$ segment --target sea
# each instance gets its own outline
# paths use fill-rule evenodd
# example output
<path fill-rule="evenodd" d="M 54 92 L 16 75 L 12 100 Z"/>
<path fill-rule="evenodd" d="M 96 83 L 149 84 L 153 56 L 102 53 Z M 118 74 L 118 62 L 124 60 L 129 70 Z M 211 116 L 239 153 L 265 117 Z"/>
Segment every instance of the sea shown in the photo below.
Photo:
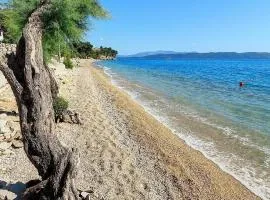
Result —
<path fill-rule="evenodd" d="M 239 60 L 225 59 L 169 59 L 118 58 L 113 61 L 101 61 L 96 63 L 110 78 L 113 84 L 126 92 L 136 101 L 144 107 L 144 109 L 169 128 L 189 145 L 204 154 L 204 156 L 216 163 L 220 168 L 233 176 L 254 193 L 264 199 L 270 199 L 270 60 L 256 59 L 243 59 Z"/>

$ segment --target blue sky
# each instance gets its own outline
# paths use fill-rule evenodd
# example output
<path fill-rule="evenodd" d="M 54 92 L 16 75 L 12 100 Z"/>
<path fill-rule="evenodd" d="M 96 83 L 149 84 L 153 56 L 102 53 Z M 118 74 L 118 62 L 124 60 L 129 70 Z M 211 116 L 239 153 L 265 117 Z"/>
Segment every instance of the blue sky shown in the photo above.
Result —
<path fill-rule="evenodd" d="M 249 51 L 266 52 L 270 52 L 270 0 L 124 0 L 100 0 L 101 4 L 110 12 L 111 19 L 107 20 L 93 20 L 90 29 L 86 34 L 85 38 L 96 46 L 109 46 L 118 50 L 121 55 L 146 51 L 165 50 L 170 50 L 182 52 L 193 51 L 201 52 L 218 51 L 230 51 L 245 52 Z M 1 3 L 7 0 L 0 0 Z"/>
<path fill-rule="evenodd" d="M 249 51 L 270 52 L 270 0 L 167 0 L 128 0 L 124 1 L 116 0 L 100 0 L 101 4 L 111 13 L 111 20 L 99 21 L 92 21 L 91 31 L 87 32 L 86 39 L 98 46 L 110 46 L 118 50 L 120 54 L 131 54 L 144 51 L 163 50 L 208 52 L 211 51 L 231 51 L 244 52 Z"/>

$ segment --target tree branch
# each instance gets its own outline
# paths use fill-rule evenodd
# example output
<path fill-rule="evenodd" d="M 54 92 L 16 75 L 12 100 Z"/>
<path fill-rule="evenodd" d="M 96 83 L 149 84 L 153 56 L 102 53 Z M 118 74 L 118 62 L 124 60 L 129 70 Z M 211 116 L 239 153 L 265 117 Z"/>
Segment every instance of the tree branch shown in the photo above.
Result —
<path fill-rule="evenodd" d="M 11 70 L 7 64 L 6 65 L 7 60 L 5 59 L 1 59 L 0 62 L 0 69 L 10 85 L 12 89 L 14 94 L 19 101 L 21 99 L 21 95 L 23 90 L 23 88 L 16 78 L 12 69 Z"/>

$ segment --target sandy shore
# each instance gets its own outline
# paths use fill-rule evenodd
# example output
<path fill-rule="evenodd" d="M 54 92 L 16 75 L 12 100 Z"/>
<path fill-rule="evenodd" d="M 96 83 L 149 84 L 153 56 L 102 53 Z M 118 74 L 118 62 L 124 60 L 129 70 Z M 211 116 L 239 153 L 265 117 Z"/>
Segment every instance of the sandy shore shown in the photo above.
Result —
<path fill-rule="evenodd" d="M 57 131 L 61 141 L 70 146 L 78 148 L 81 157 L 79 173 L 77 181 L 79 190 L 90 190 L 97 199 L 152 199 L 156 200 L 173 199 L 211 199 L 215 200 L 222 199 L 232 200 L 237 199 L 249 200 L 259 199 L 234 178 L 221 170 L 217 165 L 207 159 L 199 152 L 188 146 L 168 129 L 147 113 L 127 95 L 112 85 L 108 77 L 99 69 L 92 66 L 92 61 L 82 59 L 80 67 L 72 71 L 62 70 L 57 72 L 61 89 L 61 95 L 69 99 L 71 108 L 77 110 L 82 116 L 84 122 L 83 126 L 68 124 L 58 124 Z M 22 149 L 18 149 L 12 157 L 0 156 L 0 180 L 15 182 L 19 181 L 24 182 L 37 177 L 37 173 L 26 158 Z M 1 95 L 14 102 L 7 88 Z M 4 104 L 0 98 L 0 107 Z M 7 105 L 5 109 L 11 109 Z"/>

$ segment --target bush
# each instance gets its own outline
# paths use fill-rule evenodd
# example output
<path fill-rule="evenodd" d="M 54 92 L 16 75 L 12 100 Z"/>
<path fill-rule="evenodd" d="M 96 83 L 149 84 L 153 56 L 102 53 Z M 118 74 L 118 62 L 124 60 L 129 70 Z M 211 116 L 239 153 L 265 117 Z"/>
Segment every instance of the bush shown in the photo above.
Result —
<path fill-rule="evenodd" d="M 69 104 L 67 100 L 62 97 L 58 97 L 54 100 L 53 105 L 54 110 L 55 114 L 55 117 L 56 119 L 63 115 L 63 112 L 67 110 L 68 108 L 68 104 Z"/>
<path fill-rule="evenodd" d="M 65 57 L 64 60 L 63 64 L 64 64 L 66 69 L 73 69 L 74 67 L 74 66 L 70 58 L 71 57 Z"/>

